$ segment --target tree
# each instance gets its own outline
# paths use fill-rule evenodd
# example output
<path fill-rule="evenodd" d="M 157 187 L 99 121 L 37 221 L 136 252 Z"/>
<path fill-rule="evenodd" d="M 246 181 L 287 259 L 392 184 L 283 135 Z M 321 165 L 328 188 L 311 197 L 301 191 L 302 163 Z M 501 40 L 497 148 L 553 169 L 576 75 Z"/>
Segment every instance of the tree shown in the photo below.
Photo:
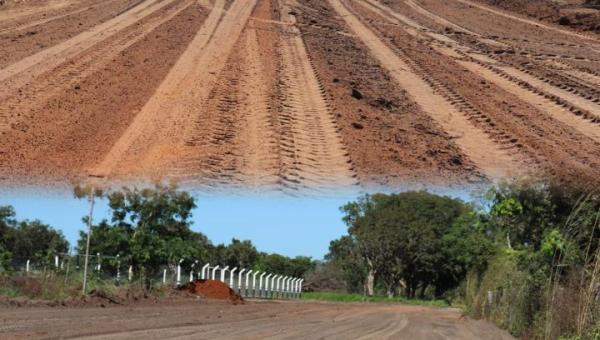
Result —
<path fill-rule="evenodd" d="M 488 236 L 488 228 L 485 216 L 473 211 L 466 211 L 458 217 L 443 237 L 442 244 L 442 253 L 447 260 L 442 265 L 434 285 L 436 288 L 436 296 L 440 296 L 443 292 L 456 286 L 465 278 L 469 271 L 472 271 L 479 274 L 485 270 L 488 262 L 496 252 L 497 248 L 492 238 Z"/>
<path fill-rule="evenodd" d="M 251 268 L 256 262 L 258 258 L 259 254 L 257 250 L 254 246 L 251 241 L 247 240 L 241 241 L 233 238 L 231 244 L 224 249 L 223 259 L 222 263 L 231 267 L 246 268 Z"/>
<path fill-rule="evenodd" d="M 365 288 L 365 279 L 367 275 L 367 267 L 359 252 L 355 242 L 348 234 L 338 239 L 330 242 L 329 251 L 325 258 L 325 259 L 329 265 L 328 268 L 333 267 L 340 271 L 340 276 L 345 282 L 347 291 L 353 293 L 363 292 Z"/>
<path fill-rule="evenodd" d="M 30 221 L 24 221 L 18 222 L 14 230 L 14 238 L 8 248 L 14 257 L 27 258 L 35 262 L 47 262 L 52 260 L 56 254 L 68 252 L 69 245 L 61 231 L 57 231 L 50 226 L 38 220 Z"/>
<path fill-rule="evenodd" d="M 0 206 L 0 269 L 8 270 L 10 262 L 12 255 L 8 248 L 10 242 L 14 239 L 13 230 L 15 224 L 16 224 L 14 207 L 10 206 Z"/>
<path fill-rule="evenodd" d="M 167 265 L 172 268 L 176 267 L 180 259 L 199 260 L 208 258 L 207 249 L 209 245 L 208 239 L 204 235 L 193 232 L 190 228 L 192 212 L 196 205 L 194 199 L 186 192 L 178 191 L 176 186 L 167 186 L 157 185 L 153 188 L 139 189 L 132 189 L 126 188 L 106 194 L 112 214 L 111 221 L 103 221 L 92 228 L 91 248 L 92 254 L 96 252 L 114 255 L 119 255 L 122 260 L 132 265 L 137 270 L 146 287 L 150 284 L 149 278 L 157 274 L 162 266 Z M 80 251 L 84 241 L 80 239 L 79 243 Z"/>
<path fill-rule="evenodd" d="M 367 195 L 342 207 L 344 221 L 348 226 L 348 236 L 333 244 L 331 258 L 343 258 L 343 252 L 334 248 L 351 249 L 362 258 L 360 262 L 355 259 L 346 265 L 350 268 L 364 265 L 366 272 L 367 294 L 373 294 L 375 281 L 383 286 L 389 296 L 394 296 L 401 286 L 408 297 L 423 296 L 427 287 L 434 287 L 438 294 L 458 284 L 459 280 L 465 275 L 469 266 L 479 262 L 474 259 L 487 253 L 480 250 L 476 241 L 486 237 L 480 228 L 476 238 L 463 244 L 464 248 L 450 247 L 448 242 L 469 232 L 468 227 L 474 227 L 466 221 L 473 221 L 460 217 L 473 213 L 473 207 L 457 199 L 431 194 L 423 191 L 387 195 L 383 194 Z"/>
<path fill-rule="evenodd" d="M 294 258 L 290 258 L 279 254 L 271 254 L 261 253 L 258 260 L 253 269 L 287 276 L 298 277 L 303 277 L 309 271 L 315 268 L 316 262 L 309 257 L 299 256 Z"/>
<path fill-rule="evenodd" d="M 550 190 L 547 184 L 526 178 L 512 182 L 503 182 L 489 190 L 487 195 L 492 205 L 490 212 L 491 220 L 496 229 L 505 235 L 508 248 L 516 247 L 533 246 L 535 250 L 539 248 L 546 231 L 553 228 L 557 219 L 555 213 L 555 208 Z"/>
<path fill-rule="evenodd" d="M 11 258 L 29 259 L 34 262 L 41 263 L 46 263 L 51 262 L 55 255 L 68 252 L 69 245 L 61 231 L 56 230 L 49 225 L 45 224 L 38 220 L 28 221 L 30 220 L 18 221 L 15 218 L 15 209 L 11 206 L 0 207 L 0 268 L 8 269 Z"/>

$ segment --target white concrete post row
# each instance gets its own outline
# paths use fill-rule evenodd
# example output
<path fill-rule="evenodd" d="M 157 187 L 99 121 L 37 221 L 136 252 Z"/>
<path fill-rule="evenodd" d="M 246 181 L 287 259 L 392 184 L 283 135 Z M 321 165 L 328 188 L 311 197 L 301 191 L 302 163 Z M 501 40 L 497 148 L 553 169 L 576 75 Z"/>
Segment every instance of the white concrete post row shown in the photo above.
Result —
<path fill-rule="evenodd" d="M 241 295 L 245 297 L 260 298 L 283 299 L 297 299 L 301 297 L 303 279 L 286 276 L 277 274 L 251 270 L 235 267 L 231 269 L 229 266 L 221 267 L 219 264 L 213 267 L 207 262 L 197 273 L 196 278 L 218 280 L 227 284 Z M 181 260 L 177 267 L 177 285 L 181 285 Z M 191 264 L 190 273 L 190 283 L 194 278 L 194 269 L 199 261 L 196 261 Z M 163 275 L 163 282 L 166 282 L 166 271 Z"/>

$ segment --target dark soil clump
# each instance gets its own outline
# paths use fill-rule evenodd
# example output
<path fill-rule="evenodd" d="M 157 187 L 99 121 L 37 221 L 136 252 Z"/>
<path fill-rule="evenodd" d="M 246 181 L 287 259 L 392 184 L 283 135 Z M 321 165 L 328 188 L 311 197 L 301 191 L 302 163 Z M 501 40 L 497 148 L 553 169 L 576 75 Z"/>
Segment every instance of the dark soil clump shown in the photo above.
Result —
<path fill-rule="evenodd" d="M 179 288 L 179 290 L 187 291 L 188 293 L 201 296 L 209 299 L 228 300 L 234 304 L 240 304 L 244 303 L 244 299 L 226 284 L 216 280 L 196 280 Z"/>

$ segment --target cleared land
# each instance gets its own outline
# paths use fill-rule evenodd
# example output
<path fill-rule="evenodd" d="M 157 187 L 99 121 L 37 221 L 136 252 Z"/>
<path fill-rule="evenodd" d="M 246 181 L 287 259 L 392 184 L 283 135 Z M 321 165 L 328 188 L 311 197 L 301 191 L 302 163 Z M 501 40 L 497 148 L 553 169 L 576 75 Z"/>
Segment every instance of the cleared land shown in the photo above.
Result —
<path fill-rule="evenodd" d="M 193 302 L 188 300 L 157 304 L 100 308 L 83 307 L 70 309 L 33 307 L 27 308 L 0 308 L 0 336 L 4 339 L 36 338 L 121 339 L 163 339 L 167 338 L 190 339 L 229 339 L 233 338 L 256 339 L 322 339 L 326 338 L 345 339 L 349 338 L 358 339 L 513 339 L 507 333 L 486 322 L 473 320 L 463 317 L 457 310 L 414 306 L 375 304 L 348 304 L 301 302 L 251 302 L 244 305 L 233 305 L 222 303 Z"/>
<path fill-rule="evenodd" d="M 600 36 L 590 31 L 581 32 L 494 7 L 484 0 L 303 0 L 150 0 L 108 1 L 99 6 L 92 1 L 58 0 L 10 2 L 0 14 L 0 181 L 4 185 L 40 184 L 61 185 L 93 175 L 117 181 L 170 179 L 202 189 L 249 188 L 290 192 L 364 186 L 459 185 L 479 183 L 500 177 L 530 174 L 551 176 L 563 181 L 600 184 Z"/>

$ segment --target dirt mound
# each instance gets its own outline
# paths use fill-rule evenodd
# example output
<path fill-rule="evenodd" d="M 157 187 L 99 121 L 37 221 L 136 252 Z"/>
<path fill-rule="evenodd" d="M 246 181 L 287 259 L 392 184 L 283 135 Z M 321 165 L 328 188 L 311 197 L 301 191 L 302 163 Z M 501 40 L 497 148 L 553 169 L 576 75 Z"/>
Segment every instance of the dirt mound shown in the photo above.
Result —
<path fill-rule="evenodd" d="M 189 293 L 202 296 L 209 299 L 229 300 L 234 304 L 244 303 L 243 298 L 225 283 L 219 281 L 213 280 L 196 280 L 179 288 L 179 290 L 187 291 Z"/>

